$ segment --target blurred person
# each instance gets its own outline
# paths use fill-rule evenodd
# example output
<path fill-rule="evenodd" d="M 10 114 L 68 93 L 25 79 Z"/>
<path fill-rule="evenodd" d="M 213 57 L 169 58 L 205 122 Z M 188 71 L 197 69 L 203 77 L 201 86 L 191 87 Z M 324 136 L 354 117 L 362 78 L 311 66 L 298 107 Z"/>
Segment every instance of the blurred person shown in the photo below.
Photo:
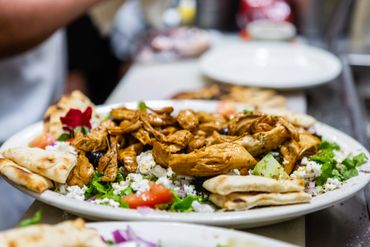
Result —
<path fill-rule="evenodd" d="M 0 131 L 0 143 L 20 129 L 42 118 L 43 113 L 49 104 L 57 98 L 62 92 L 65 75 L 65 37 L 62 28 L 96 4 L 108 0 L 26 0 L 0 0 Z M 0 194 L 7 195 L 6 199 L 0 201 L 0 230 L 14 225 L 26 206 L 30 204 L 31 199 L 21 194 L 0 180 Z"/>

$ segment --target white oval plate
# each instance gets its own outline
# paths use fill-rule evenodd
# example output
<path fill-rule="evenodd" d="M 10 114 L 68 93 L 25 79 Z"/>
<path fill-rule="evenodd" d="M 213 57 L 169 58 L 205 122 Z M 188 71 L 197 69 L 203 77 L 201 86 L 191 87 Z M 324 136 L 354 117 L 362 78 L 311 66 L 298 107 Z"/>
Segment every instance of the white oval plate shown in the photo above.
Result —
<path fill-rule="evenodd" d="M 237 242 L 232 246 L 268 247 L 272 246 L 277 247 L 289 247 L 294 245 L 248 233 L 232 230 L 228 230 L 220 228 L 179 223 L 149 222 L 102 222 L 100 223 L 88 223 L 87 226 L 95 229 L 106 239 L 112 239 L 112 232 L 118 229 L 121 230 L 125 230 L 129 225 L 137 235 L 145 240 L 155 243 L 161 243 L 161 246 L 166 247 L 216 247 L 219 243 L 223 246 L 231 242 Z"/>
<path fill-rule="evenodd" d="M 112 208 L 107 206 L 94 204 L 69 198 L 50 190 L 48 190 L 40 194 L 32 192 L 20 186 L 15 186 L 20 190 L 45 203 L 67 211 L 71 213 L 91 219 L 100 220 L 134 220 L 183 222 L 227 226 L 231 226 L 238 228 L 254 227 L 271 224 L 284 221 L 316 211 L 333 205 L 347 199 L 363 188 L 370 180 L 370 174 L 361 172 L 358 176 L 350 179 L 339 189 L 313 198 L 310 203 L 293 205 L 258 208 L 246 211 L 234 212 L 198 213 L 179 213 L 160 211 L 146 213 L 131 209 L 117 208 Z M 321 123 L 317 123 L 316 128 L 319 134 L 330 140 L 337 142 L 342 149 L 354 152 L 365 152 L 368 157 L 370 157 L 369 153 L 355 140 L 343 133 L 333 128 Z M 197 101 L 193 100 L 177 101 L 166 100 L 162 101 L 146 101 L 147 105 L 156 108 L 172 105 L 177 110 L 190 108 L 197 111 L 202 110 L 212 112 L 216 110 L 219 102 L 215 101 Z M 0 150 L 3 150 L 11 147 L 26 146 L 30 141 L 34 137 L 41 133 L 42 127 L 42 123 L 37 123 L 21 131 L 7 140 L 3 145 Z M 111 108 L 118 105 L 98 106 L 99 112 L 108 113 Z M 135 102 L 123 104 L 130 108 L 137 108 L 137 103 Z"/>
<path fill-rule="evenodd" d="M 324 50 L 306 45 L 274 42 L 251 42 L 229 45 L 225 45 L 211 50 L 204 55 L 200 61 L 200 66 L 202 73 L 210 78 L 221 82 L 252 86 L 284 89 L 301 88 L 310 87 L 327 82 L 337 77 L 341 71 L 341 64 L 338 58 L 332 54 Z"/>

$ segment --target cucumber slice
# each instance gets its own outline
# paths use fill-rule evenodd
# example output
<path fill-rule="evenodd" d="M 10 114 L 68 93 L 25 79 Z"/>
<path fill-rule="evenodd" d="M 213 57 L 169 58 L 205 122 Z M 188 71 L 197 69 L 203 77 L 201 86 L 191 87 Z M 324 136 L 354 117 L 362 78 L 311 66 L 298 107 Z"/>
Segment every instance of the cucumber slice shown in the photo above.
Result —
<path fill-rule="evenodd" d="M 289 176 L 284 170 L 284 169 L 279 163 L 273 156 L 270 152 L 266 156 L 257 163 L 253 170 L 253 175 L 268 177 L 276 179 L 285 179 L 289 178 Z"/>

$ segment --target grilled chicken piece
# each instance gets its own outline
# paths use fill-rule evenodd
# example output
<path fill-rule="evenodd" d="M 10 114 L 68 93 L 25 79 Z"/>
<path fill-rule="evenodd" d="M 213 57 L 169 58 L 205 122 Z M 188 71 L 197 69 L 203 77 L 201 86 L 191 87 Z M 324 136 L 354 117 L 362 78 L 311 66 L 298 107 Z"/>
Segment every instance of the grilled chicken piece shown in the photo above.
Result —
<path fill-rule="evenodd" d="M 110 113 L 111 117 L 116 120 L 132 120 L 136 117 L 137 113 L 137 111 L 135 110 L 128 109 L 125 107 L 122 107 L 118 108 L 114 108 Z"/>
<path fill-rule="evenodd" d="M 122 122 L 121 120 L 120 126 L 116 127 L 112 127 L 108 129 L 110 135 L 120 135 L 133 132 L 139 130 L 137 129 L 141 128 L 141 122 L 137 120 L 137 121 L 132 122 L 127 120 L 123 120 Z"/>
<path fill-rule="evenodd" d="M 250 113 L 248 114 L 244 113 L 239 113 L 239 114 L 229 121 L 228 126 L 229 134 L 232 135 L 242 135 L 246 133 L 253 134 L 255 133 L 268 131 L 272 129 L 276 124 L 277 122 L 277 118 L 275 117 L 264 115 L 257 113 Z"/>
<path fill-rule="evenodd" d="M 94 168 L 93 166 L 83 152 L 81 152 L 78 156 L 76 165 L 75 166 L 72 170 L 69 176 L 68 175 L 67 184 L 70 186 L 77 185 L 81 187 L 89 183 L 92 177 L 94 172 Z"/>
<path fill-rule="evenodd" d="M 173 125 L 176 123 L 176 119 L 169 115 L 163 114 L 162 115 L 156 114 L 148 114 L 149 122 L 152 126 L 157 127 L 164 127 L 168 126 Z"/>
<path fill-rule="evenodd" d="M 207 146 L 215 144 L 218 144 L 226 142 L 232 142 L 238 139 L 239 137 L 224 135 L 220 134 L 216 131 L 214 131 L 212 135 L 206 138 L 206 144 Z"/>
<path fill-rule="evenodd" d="M 202 111 L 200 111 L 195 113 L 198 119 L 199 123 L 203 123 L 210 122 L 215 120 L 215 116 L 217 115 L 213 114 L 212 114 L 208 112 Z M 220 114 L 219 116 L 223 118 L 222 114 L 221 116 Z"/>
<path fill-rule="evenodd" d="M 291 136 L 290 134 L 284 126 L 278 125 L 278 126 L 269 131 L 257 133 L 253 135 L 246 135 L 233 142 L 241 145 L 254 157 L 275 149 L 277 148 Z"/>
<path fill-rule="evenodd" d="M 198 118 L 194 112 L 195 111 L 189 110 L 181 110 L 178 115 L 177 117 L 177 121 L 180 125 L 183 128 L 192 131 L 194 131 L 197 127 L 199 123 Z"/>
<path fill-rule="evenodd" d="M 184 148 L 188 145 L 191 140 L 192 140 L 193 136 L 191 132 L 187 130 L 179 130 L 170 135 L 166 136 L 166 142 L 169 143 L 176 144 L 181 147 Z"/>
<path fill-rule="evenodd" d="M 156 141 L 152 143 L 154 144 L 153 145 L 152 154 L 155 161 L 157 163 L 163 167 L 167 168 L 168 166 L 169 158 L 172 153 L 176 153 L 180 151 L 182 148 L 179 146 L 175 144 L 170 144 L 170 145 Z"/>
<path fill-rule="evenodd" d="M 299 158 L 300 148 L 301 150 L 299 143 L 292 139 L 291 139 L 287 141 L 280 147 L 280 152 L 282 160 L 282 164 L 286 173 L 290 175 L 295 166 L 296 162 Z"/>
<path fill-rule="evenodd" d="M 148 131 L 147 131 L 142 128 L 137 131 L 131 134 L 144 145 L 149 145 L 147 144 L 151 145 L 152 144 L 152 140 Z"/>
<path fill-rule="evenodd" d="M 308 132 L 304 132 L 299 134 L 299 140 L 300 150 L 299 157 L 302 158 L 302 157 L 307 155 L 311 155 L 317 152 L 318 147 L 321 141 L 320 138 L 319 138 Z"/>
<path fill-rule="evenodd" d="M 146 106 L 147 108 L 148 109 L 153 112 L 158 114 L 162 114 L 169 115 L 173 112 L 174 108 L 170 106 L 159 109 L 154 109 L 148 106 Z"/>
<path fill-rule="evenodd" d="M 285 127 L 290 134 L 292 138 L 296 141 L 299 141 L 299 134 L 296 127 L 295 128 L 292 124 L 282 117 L 279 117 L 278 119 L 278 123 Z"/>
<path fill-rule="evenodd" d="M 145 130 L 151 134 L 159 141 L 165 142 L 166 140 L 166 136 L 160 132 L 160 131 L 156 129 L 150 124 L 148 116 L 145 112 L 140 112 L 140 120 L 142 121 L 144 130 Z"/>
<path fill-rule="evenodd" d="M 194 138 L 190 141 L 188 145 L 188 149 L 186 149 L 190 152 L 192 151 L 203 147 L 206 146 L 207 143 L 206 138 L 205 136 L 201 136 L 197 135 L 198 136 L 194 136 Z"/>
<path fill-rule="evenodd" d="M 241 145 L 233 143 L 221 143 L 223 144 L 218 144 L 199 149 L 187 154 L 170 154 L 169 166 L 177 175 L 196 176 L 213 176 L 226 173 L 233 169 L 251 168 L 254 167 L 257 162 Z"/>
<path fill-rule="evenodd" d="M 205 135 L 200 135 L 194 136 L 194 138 L 189 142 L 188 147 L 188 151 L 193 151 L 193 150 L 201 148 L 205 146 L 209 146 L 211 145 L 218 144 L 226 142 L 232 142 L 238 139 L 239 137 L 224 135 L 220 134 L 216 131 L 214 131 L 211 136 L 205 137 Z"/>
<path fill-rule="evenodd" d="M 118 164 L 117 153 L 118 145 L 117 138 L 115 137 L 111 137 L 110 140 L 110 148 L 106 154 L 105 154 L 99 159 L 97 171 L 104 174 L 103 175 L 100 181 L 107 182 L 111 182 L 115 181 L 118 171 Z"/>
<path fill-rule="evenodd" d="M 136 143 L 129 146 L 122 150 L 119 150 L 118 158 L 121 163 L 122 163 L 124 167 L 128 172 L 132 173 L 136 172 L 138 164 L 137 163 L 136 156 L 143 151 L 143 144 L 139 143 Z"/>
<path fill-rule="evenodd" d="M 200 122 L 199 129 L 209 134 L 212 134 L 214 130 L 215 131 L 219 131 L 227 127 L 227 122 L 223 115 L 217 114 L 213 114 L 215 115 L 207 116 L 206 114 L 205 114 L 198 115 L 198 117 Z"/>
<path fill-rule="evenodd" d="M 93 129 L 88 135 L 84 135 L 80 132 L 76 133 L 75 137 L 71 144 L 73 146 L 79 150 L 81 150 L 85 152 L 91 152 L 102 151 L 106 149 L 107 149 L 107 140 L 108 134 L 106 128 L 100 126 L 100 127 Z"/>
<path fill-rule="evenodd" d="M 173 126 L 169 126 L 161 130 L 161 133 L 165 135 L 169 135 L 172 134 L 178 130 L 179 129 Z"/>

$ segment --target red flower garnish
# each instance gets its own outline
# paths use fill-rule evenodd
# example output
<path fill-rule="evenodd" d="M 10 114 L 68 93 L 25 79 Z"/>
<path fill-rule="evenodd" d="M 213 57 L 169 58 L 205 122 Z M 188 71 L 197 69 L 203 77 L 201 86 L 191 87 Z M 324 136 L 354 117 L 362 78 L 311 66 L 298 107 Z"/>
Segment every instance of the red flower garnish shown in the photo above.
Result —
<path fill-rule="evenodd" d="M 90 121 L 92 113 L 92 109 L 93 108 L 89 107 L 83 112 L 78 109 L 70 109 L 66 115 L 64 116 L 66 117 L 61 117 L 60 119 L 63 125 L 63 130 L 67 131 L 71 133 L 72 133 L 75 128 L 82 126 L 86 127 L 90 129 L 91 129 L 91 125 Z"/>

